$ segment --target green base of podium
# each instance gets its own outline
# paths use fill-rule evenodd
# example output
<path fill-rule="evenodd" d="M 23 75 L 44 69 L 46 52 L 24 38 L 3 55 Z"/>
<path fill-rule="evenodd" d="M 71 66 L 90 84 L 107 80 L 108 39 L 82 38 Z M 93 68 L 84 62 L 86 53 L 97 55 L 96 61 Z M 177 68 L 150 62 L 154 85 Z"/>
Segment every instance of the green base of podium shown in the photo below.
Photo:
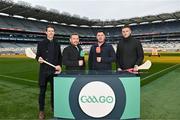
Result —
<path fill-rule="evenodd" d="M 122 84 L 125 91 L 125 95 L 121 96 L 119 96 L 120 100 L 115 102 L 117 103 L 122 102 L 121 99 L 125 98 L 124 106 L 123 111 L 121 110 L 122 113 L 119 113 L 119 116 L 120 115 L 118 119 L 123 119 L 140 118 L 140 78 L 138 77 L 120 77 L 116 75 L 93 75 L 95 76 L 89 75 L 82 75 L 83 79 L 89 78 L 90 80 L 88 81 L 89 83 L 93 81 L 96 80 L 101 81 L 101 79 L 104 83 L 104 79 L 107 78 L 109 79 L 114 77 L 118 77 L 118 79 Z M 72 110 L 77 108 L 72 108 L 72 104 L 76 104 L 70 102 L 78 102 L 76 99 L 72 100 L 70 95 L 73 95 L 72 87 L 74 82 L 77 81 L 78 78 L 82 76 L 80 75 L 78 76 L 63 76 L 55 77 L 54 80 L 54 117 L 58 118 L 77 119 L 75 116 L 76 113 L 72 113 L 75 112 Z M 122 91 L 114 91 L 116 95 Z M 117 85 L 111 85 L 112 88 L 116 86 Z M 90 120 L 94 118 L 89 116 Z M 104 116 L 103 119 L 106 119 L 106 116 Z M 78 96 L 78 92 L 73 94 L 77 94 Z M 118 108 L 117 108 L 116 109 L 118 112 Z M 116 111 L 115 115 L 116 114 L 118 114 Z M 83 80 L 80 81 L 84 82 Z M 119 108 L 119 109 L 123 109 L 121 108 Z M 118 118 L 116 117 L 115 117 L 116 119 Z M 96 78 L 97 76 L 97 80 Z"/>

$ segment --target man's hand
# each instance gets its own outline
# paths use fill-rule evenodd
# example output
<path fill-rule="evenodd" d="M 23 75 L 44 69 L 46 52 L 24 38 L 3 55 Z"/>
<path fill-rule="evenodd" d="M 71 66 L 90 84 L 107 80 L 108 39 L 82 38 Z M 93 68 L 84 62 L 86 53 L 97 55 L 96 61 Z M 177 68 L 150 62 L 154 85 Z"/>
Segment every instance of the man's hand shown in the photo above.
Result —
<path fill-rule="evenodd" d="M 117 71 L 122 71 L 122 69 L 120 68 L 118 68 Z"/>
<path fill-rule="evenodd" d="M 83 66 L 83 60 L 79 60 L 79 66 Z"/>
<path fill-rule="evenodd" d="M 39 63 L 43 63 L 44 61 L 45 60 L 41 57 L 39 57 L 38 61 Z"/>
<path fill-rule="evenodd" d="M 55 70 L 56 70 L 55 74 L 60 74 L 62 69 L 61 70 L 61 66 L 60 65 L 56 65 L 58 66 L 55 66 Z"/>
<path fill-rule="evenodd" d="M 61 69 L 60 65 L 56 65 L 58 66 L 55 66 L 55 70 L 57 71 L 61 71 Z"/>
<path fill-rule="evenodd" d="M 101 62 L 101 57 L 97 57 L 97 62 Z"/>
<path fill-rule="evenodd" d="M 138 71 L 138 65 L 135 65 L 133 71 L 136 72 Z"/>

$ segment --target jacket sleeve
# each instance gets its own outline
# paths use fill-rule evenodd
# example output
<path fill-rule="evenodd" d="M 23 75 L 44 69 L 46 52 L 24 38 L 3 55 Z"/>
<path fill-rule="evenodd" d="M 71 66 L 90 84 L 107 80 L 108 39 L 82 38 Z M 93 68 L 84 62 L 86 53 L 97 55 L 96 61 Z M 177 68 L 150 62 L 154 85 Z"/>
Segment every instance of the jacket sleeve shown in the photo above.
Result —
<path fill-rule="evenodd" d="M 116 57 L 116 67 L 119 68 L 120 68 L 120 63 L 119 65 L 120 57 L 120 51 L 119 44 L 117 44 Z"/>
<path fill-rule="evenodd" d="M 116 55 L 114 50 L 112 46 L 112 45 L 109 46 L 108 57 L 102 57 L 102 62 L 106 63 L 110 63 L 115 61 L 116 59 Z"/>
<path fill-rule="evenodd" d="M 58 65 L 62 66 L 62 60 L 61 47 L 62 46 L 58 45 Z"/>
<path fill-rule="evenodd" d="M 41 56 L 40 43 L 40 41 L 37 46 L 37 48 L 36 58 L 37 62 L 40 56 L 41 58 Z"/>
<path fill-rule="evenodd" d="M 88 64 L 89 70 L 90 70 L 94 69 L 92 68 L 93 64 L 93 45 L 90 50 L 88 60 Z"/>
<path fill-rule="evenodd" d="M 68 66 L 73 66 L 71 67 L 79 66 L 79 64 L 77 60 L 73 61 L 68 58 L 72 56 L 69 56 L 68 51 L 69 50 L 65 48 L 63 51 L 63 55 L 62 59 L 63 65 Z"/>
<path fill-rule="evenodd" d="M 138 66 L 142 64 L 144 57 L 144 53 L 141 42 L 138 40 L 137 43 L 136 52 L 137 50 L 137 58 L 136 65 L 138 65 Z"/>

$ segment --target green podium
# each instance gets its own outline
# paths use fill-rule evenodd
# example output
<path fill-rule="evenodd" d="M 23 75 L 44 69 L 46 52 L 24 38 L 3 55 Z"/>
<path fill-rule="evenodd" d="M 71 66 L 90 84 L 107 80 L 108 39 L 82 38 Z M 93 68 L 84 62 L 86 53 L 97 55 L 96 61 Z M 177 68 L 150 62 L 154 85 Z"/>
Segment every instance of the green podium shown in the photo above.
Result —
<path fill-rule="evenodd" d="M 123 119 L 127 119 L 140 118 L 140 78 L 132 74 L 122 72 L 118 73 L 114 72 L 93 72 L 83 73 L 79 71 L 75 71 L 77 72 L 72 72 L 64 73 L 54 78 L 54 118 L 73 119 L 81 120 L 88 119 L 114 119 L 118 120 Z"/>

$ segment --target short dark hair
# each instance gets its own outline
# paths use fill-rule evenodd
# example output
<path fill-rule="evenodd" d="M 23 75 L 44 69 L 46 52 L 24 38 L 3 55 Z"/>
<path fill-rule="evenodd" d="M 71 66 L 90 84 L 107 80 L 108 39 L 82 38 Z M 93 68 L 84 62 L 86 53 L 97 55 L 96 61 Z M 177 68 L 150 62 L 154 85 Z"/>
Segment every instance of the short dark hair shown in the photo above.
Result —
<path fill-rule="evenodd" d="M 97 36 L 97 34 L 102 32 L 105 36 L 106 35 L 104 31 L 102 30 L 98 30 L 96 34 Z"/>
<path fill-rule="evenodd" d="M 70 35 L 70 39 L 73 35 L 75 35 L 79 36 L 79 34 L 74 32 L 75 33 L 73 33 Z"/>
<path fill-rule="evenodd" d="M 46 32 L 48 28 L 53 28 L 55 31 L 55 27 L 52 25 L 50 24 L 46 26 Z"/>
<path fill-rule="evenodd" d="M 129 28 L 131 31 L 131 27 L 127 24 L 123 26 L 122 29 L 127 28 Z"/>

